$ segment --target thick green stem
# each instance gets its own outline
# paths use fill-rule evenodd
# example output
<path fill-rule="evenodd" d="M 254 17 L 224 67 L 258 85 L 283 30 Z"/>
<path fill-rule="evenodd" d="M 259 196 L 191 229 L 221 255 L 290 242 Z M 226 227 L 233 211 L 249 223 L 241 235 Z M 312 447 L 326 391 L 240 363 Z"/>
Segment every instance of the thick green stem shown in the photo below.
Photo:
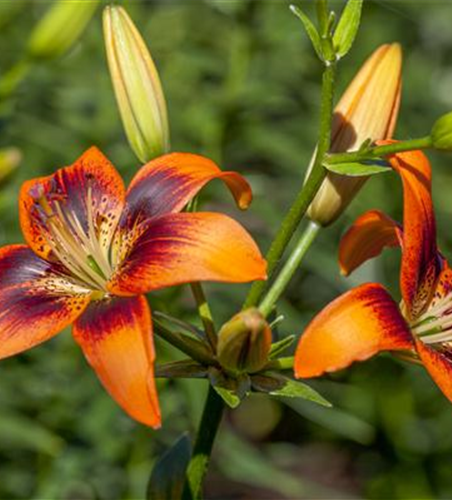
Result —
<path fill-rule="evenodd" d="M 202 497 L 202 487 L 204 478 L 206 474 L 214 441 L 221 421 L 224 410 L 224 402 L 212 386 L 209 386 L 209 391 L 200 424 L 191 460 L 188 466 L 186 476 L 186 480 L 182 497 L 182 500 L 200 500 Z"/>
<path fill-rule="evenodd" d="M 324 156 L 329 151 L 331 136 L 331 124 L 336 66 L 334 62 L 325 66 L 322 81 L 322 93 L 319 141 L 313 167 L 307 181 L 302 188 L 284 219 L 274 239 L 266 256 L 268 264 L 268 274 L 270 279 L 273 272 L 299 224 L 325 178 L 326 172 L 323 166 Z M 266 286 L 266 281 L 256 281 L 252 286 L 245 302 L 244 308 L 255 306 L 258 302 Z"/>
<path fill-rule="evenodd" d="M 193 294 L 197 304 L 199 316 L 200 316 L 205 332 L 212 349 L 216 350 L 217 337 L 213 320 L 212 314 L 203 289 L 201 283 L 197 282 L 190 284 Z"/>
<path fill-rule="evenodd" d="M 296 270 L 297 270 L 304 256 L 318 234 L 321 226 L 311 220 L 306 227 L 292 252 L 259 306 L 259 309 L 264 316 L 268 316 L 270 313 L 274 305 L 284 291 Z"/>
<path fill-rule="evenodd" d="M 326 163 L 331 165 L 336 164 L 362 161 L 366 160 L 377 159 L 392 154 L 400 152 L 422 149 L 426 149 L 432 147 L 432 140 L 430 136 L 379 146 L 377 146 L 361 151 L 331 154 L 327 156 Z"/>

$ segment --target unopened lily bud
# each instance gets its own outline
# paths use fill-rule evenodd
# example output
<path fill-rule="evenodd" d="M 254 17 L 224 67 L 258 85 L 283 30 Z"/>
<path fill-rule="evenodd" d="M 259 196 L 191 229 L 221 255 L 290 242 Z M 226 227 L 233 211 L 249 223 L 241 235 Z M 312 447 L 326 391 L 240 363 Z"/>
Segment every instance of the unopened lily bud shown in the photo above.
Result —
<path fill-rule="evenodd" d="M 105 8 L 103 18 L 105 43 L 109 68 L 117 101 L 125 131 L 130 144 L 137 157 L 144 163 L 169 151 L 169 135 L 166 105 L 158 73 L 150 54 L 139 32 L 123 7 L 110 6 Z"/>
<path fill-rule="evenodd" d="M 367 60 L 348 87 L 334 110 L 330 152 L 343 152 L 357 150 L 368 138 L 372 141 L 391 138 L 394 131 L 398 114 L 400 100 L 402 56 L 401 48 L 398 43 L 381 45 Z M 309 208 L 307 213 L 311 220 L 323 226 L 327 226 L 336 220 L 347 207 L 364 183 L 368 177 L 350 177 L 328 172 L 327 176 Z"/>
<path fill-rule="evenodd" d="M 43 17 L 32 32 L 28 46 L 29 53 L 32 57 L 40 59 L 48 59 L 58 57 L 62 55 L 71 48 L 73 44 L 77 41 L 91 19 L 96 9 L 99 4 L 99 0 L 57 0 L 54 4 Z"/>
<path fill-rule="evenodd" d="M 271 330 L 260 311 L 256 308 L 251 308 L 237 314 L 221 328 L 218 337 L 217 353 L 220 364 L 227 370 L 233 373 L 241 373 L 245 372 L 250 373 L 256 372 L 263 368 L 268 361 L 268 356 L 271 345 Z"/>
<path fill-rule="evenodd" d="M 432 128 L 431 135 L 432 144 L 434 148 L 442 150 L 452 150 L 452 112 L 449 112 L 438 119 L 435 123 Z"/>
<path fill-rule="evenodd" d="M 11 147 L 12 148 L 6 148 L 0 149 L 0 182 L 16 169 L 19 165 L 22 159 L 22 155 L 19 149 Z"/>

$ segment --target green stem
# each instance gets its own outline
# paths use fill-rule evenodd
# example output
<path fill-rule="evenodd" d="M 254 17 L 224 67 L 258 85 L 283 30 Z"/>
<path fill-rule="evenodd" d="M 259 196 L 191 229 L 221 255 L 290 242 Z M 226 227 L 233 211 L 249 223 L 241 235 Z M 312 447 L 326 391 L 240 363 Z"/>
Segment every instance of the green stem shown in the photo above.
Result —
<path fill-rule="evenodd" d="M 208 340 L 213 350 L 215 350 L 217 342 L 217 337 L 213 320 L 212 314 L 203 289 L 201 283 L 196 282 L 190 284 L 190 286 L 198 308 L 198 312 L 204 327 L 205 332 Z"/>
<path fill-rule="evenodd" d="M 288 370 L 293 369 L 294 363 L 294 358 L 295 357 L 292 356 L 288 357 L 284 357 L 276 359 L 271 361 L 265 366 L 264 370 L 275 370 L 273 369 L 282 370 Z"/>
<path fill-rule="evenodd" d="M 326 172 L 323 166 L 324 156 L 329 150 L 331 138 L 331 122 L 333 107 L 334 86 L 336 71 L 336 65 L 333 61 L 325 67 L 322 80 L 322 92 L 319 141 L 313 166 L 307 181 L 300 191 L 284 219 L 274 239 L 266 256 L 268 267 L 268 276 L 271 277 L 273 272 L 299 224 L 325 178 Z M 266 282 L 257 280 L 252 286 L 245 302 L 244 308 L 255 306 L 265 290 Z"/>
<path fill-rule="evenodd" d="M 356 162 L 380 158 L 392 154 L 400 152 L 422 149 L 426 149 L 432 147 L 432 140 L 430 136 L 414 139 L 381 146 L 377 146 L 361 151 L 331 154 L 327 156 L 326 163 L 331 165 L 336 164 L 352 162 Z"/>
<path fill-rule="evenodd" d="M 213 445 L 222 417 L 224 410 L 224 402 L 211 385 L 209 389 L 193 452 L 190 462 L 187 469 L 186 480 L 182 497 L 182 500 L 200 500 L 202 497 L 202 486 L 207 470 Z"/>
<path fill-rule="evenodd" d="M 259 306 L 261 313 L 265 316 L 269 315 L 274 305 L 284 291 L 296 270 L 297 270 L 304 256 L 318 234 L 321 226 L 311 220 L 306 227 L 292 252 L 289 256 L 283 267 Z"/>

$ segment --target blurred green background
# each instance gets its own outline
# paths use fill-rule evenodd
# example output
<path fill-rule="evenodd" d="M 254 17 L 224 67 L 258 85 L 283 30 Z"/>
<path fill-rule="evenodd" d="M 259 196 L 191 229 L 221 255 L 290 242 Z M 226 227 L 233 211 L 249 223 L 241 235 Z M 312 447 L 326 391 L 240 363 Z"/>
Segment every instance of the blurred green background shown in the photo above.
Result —
<path fill-rule="evenodd" d="M 290 13 L 286 0 L 190 1 L 123 2 L 146 39 L 159 68 L 169 107 L 173 150 L 198 152 L 217 160 L 224 169 L 235 169 L 246 175 L 254 189 L 255 201 L 248 213 L 238 213 L 222 185 L 212 185 L 203 192 L 202 200 L 209 209 L 226 211 L 242 221 L 266 250 L 283 214 L 294 197 L 315 144 L 318 113 L 320 67 L 298 20 Z M 227 413 L 215 450 L 206 488 L 208 499 L 328 499 L 351 498 L 388 499 L 452 499 L 452 408 L 422 369 L 382 356 L 311 384 L 335 405 L 331 410 L 303 401 L 277 401 L 253 395 L 237 411 Z M 174 380 L 159 385 L 164 427 L 156 433 L 130 420 L 106 394 L 67 331 L 52 341 L 12 359 L 0 362 L 0 499 L 142 499 L 153 462 L 182 432 L 195 430 L 206 391 L 206 382 Z M 99 10 L 80 41 L 63 58 L 36 65 L 9 100 L 1 103 L 0 147 L 17 146 L 24 156 L 20 168 L 0 188 L 0 245 L 22 241 L 17 218 L 17 194 L 22 181 L 70 163 L 93 143 L 105 152 L 128 180 L 139 167 L 124 137 L 106 67 Z M 340 64 L 338 96 L 367 55 L 382 42 L 400 41 L 404 49 L 403 93 L 397 138 L 424 136 L 436 117 L 452 108 L 452 5 L 450 1 L 365 1 L 362 26 L 351 53 Z M 339 238 L 354 217 L 368 208 L 381 208 L 396 218 L 401 219 L 401 192 L 399 178 L 389 175 L 371 179 L 340 221 L 321 235 L 289 289 L 279 311 L 285 315 L 279 334 L 300 334 L 309 319 L 330 300 L 357 283 L 374 280 L 387 284 L 398 297 L 398 251 L 390 251 L 346 280 L 339 276 L 336 257 Z M 30 32 L 51 1 L 0 1 L 0 78 L 23 57 Z M 452 254 L 452 156 L 432 154 L 435 197 L 441 247 L 446 256 Z M 184 286 L 151 296 L 152 307 L 194 321 L 194 304 Z M 236 311 L 248 286 L 208 285 L 218 324 Z M 157 340 L 158 361 L 174 359 L 176 355 L 163 341 Z M 312 2 L 301 2 L 308 13 L 313 14 Z M 332 3 L 339 11 L 343 2 Z"/>

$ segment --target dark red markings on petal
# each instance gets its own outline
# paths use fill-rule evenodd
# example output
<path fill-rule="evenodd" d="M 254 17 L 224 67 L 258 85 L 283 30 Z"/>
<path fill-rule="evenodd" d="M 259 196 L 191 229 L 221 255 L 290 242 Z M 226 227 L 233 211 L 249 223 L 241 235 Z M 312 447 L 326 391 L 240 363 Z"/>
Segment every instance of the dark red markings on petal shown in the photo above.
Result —
<path fill-rule="evenodd" d="M 66 277 L 60 274 L 60 270 L 38 257 L 27 247 L 23 245 L 15 245 L 0 249 L 0 358 L 7 357 L 28 349 L 52 337 L 74 321 L 84 310 L 90 299 L 90 292 L 75 285 Z"/>
<path fill-rule="evenodd" d="M 186 153 L 172 153 L 155 159 L 142 167 L 132 181 L 127 192 L 127 204 L 121 225 L 133 226 L 137 220 L 141 221 L 153 217 L 172 212 L 179 212 L 199 191 L 205 184 L 214 179 L 222 179 L 230 190 L 240 208 L 247 208 L 252 198 L 251 188 L 247 182 L 240 174 L 233 172 L 223 172 L 213 161 L 198 155 Z"/>
<path fill-rule="evenodd" d="M 401 272 L 401 291 L 409 315 L 412 320 L 423 312 L 432 296 L 434 287 L 441 267 L 436 242 L 436 227 L 431 192 L 431 168 L 427 157 L 420 151 L 411 151 L 389 156 L 388 159 L 393 169 L 401 176 L 404 194 L 403 245 L 403 254 Z M 395 141 L 383 141 L 378 144 L 387 144 Z"/>
<path fill-rule="evenodd" d="M 155 355 L 153 343 L 151 316 L 146 299 L 142 296 L 126 298 L 112 297 L 92 302 L 85 312 L 74 325 L 73 333 L 74 337 L 81 347 L 88 361 L 111 396 L 130 416 L 138 421 L 155 428 L 160 426 L 161 419 L 154 377 L 154 363 Z"/>
<path fill-rule="evenodd" d="M 125 202 L 125 189 L 121 178 L 114 167 L 97 148 L 93 147 L 88 150 L 72 165 L 58 170 L 52 175 L 31 180 L 24 183 L 21 189 L 19 204 L 20 222 L 25 239 L 32 249 L 41 257 L 47 258 L 52 251 L 46 241 L 49 236 L 46 221 L 49 215 L 39 202 L 39 198 L 43 196 L 48 206 L 48 211 L 56 214 L 59 206 L 65 215 L 72 214 L 77 218 L 86 233 L 88 229 L 88 218 L 91 220 L 100 239 L 106 244 L 112 237 Z"/>
<path fill-rule="evenodd" d="M 134 242 L 124 261 L 118 268 L 109 285 L 110 292 L 117 294 L 134 294 L 194 281 L 244 282 L 266 278 L 266 263 L 252 238 L 241 225 L 223 214 L 209 213 L 188 213 L 170 214 L 160 217 L 149 224 L 146 229 Z"/>
<path fill-rule="evenodd" d="M 327 372 L 337 371 L 348 366 L 355 361 L 361 361 L 367 359 L 381 351 L 411 349 L 413 345 L 410 331 L 396 304 L 385 289 L 380 284 L 365 284 L 350 291 L 340 296 L 323 309 L 311 322 L 302 335 L 297 348 L 295 358 L 295 373 L 297 377 L 315 377 Z"/>

